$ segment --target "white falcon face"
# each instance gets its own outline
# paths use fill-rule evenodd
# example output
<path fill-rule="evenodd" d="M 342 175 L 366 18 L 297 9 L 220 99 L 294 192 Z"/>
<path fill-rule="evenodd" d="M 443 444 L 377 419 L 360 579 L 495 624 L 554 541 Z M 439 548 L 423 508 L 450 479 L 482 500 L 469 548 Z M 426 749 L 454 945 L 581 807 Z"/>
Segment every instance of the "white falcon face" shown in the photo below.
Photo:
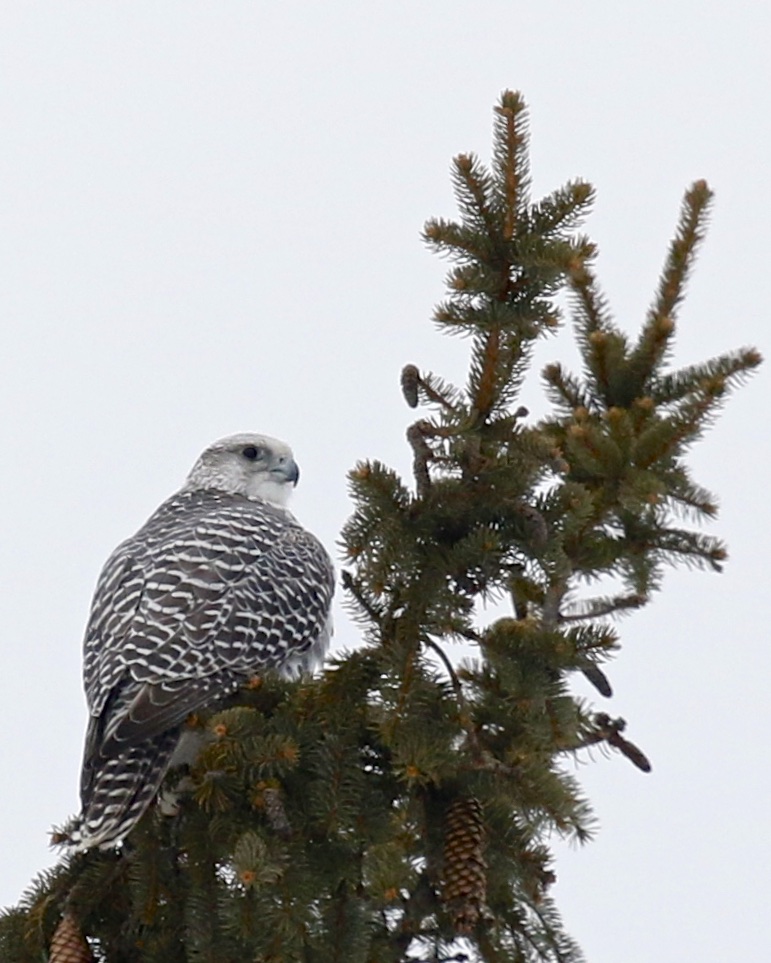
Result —
<path fill-rule="evenodd" d="M 201 455 L 188 476 L 183 490 L 216 490 L 263 500 L 281 508 L 285 505 L 292 489 L 298 482 L 299 470 L 289 446 L 280 440 L 247 432 L 227 437 L 214 443 Z"/>

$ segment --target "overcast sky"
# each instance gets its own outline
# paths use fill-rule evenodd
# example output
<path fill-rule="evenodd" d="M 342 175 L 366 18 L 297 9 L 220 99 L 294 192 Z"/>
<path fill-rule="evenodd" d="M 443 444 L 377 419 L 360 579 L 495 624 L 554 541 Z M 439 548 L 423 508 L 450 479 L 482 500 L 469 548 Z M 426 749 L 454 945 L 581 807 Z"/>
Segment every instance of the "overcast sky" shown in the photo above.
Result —
<path fill-rule="evenodd" d="M 0 401 L 2 441 L 0 581 L 4 614 L 1 675 L 0 904 L 13 903 L 34 874 L 52 861 L 46 831 L 75 811 L 85 709 L 80 680 L 80 644 L 93 586 L 104 559 L 178 486 L 201 449 L 219 436 L 252 428 L 290 441 L 303 472 L 293 509 L 332 549 L 349 509 L 344 473 L 361 457 L 377 457 L 408 474 L 410 457 L 402 435 L 411 418 L 397 386 L 406 361 L 461 380 L 466 346 L 436 333 L 429 319 L 446 268 L 422 248 L 419 232 L 426 217 L 454 214 L 447 167 L 454 153 L 472 150 L 488 157 L 493 104 L 506 86 L 523 91 L 531 109 L 533 184 L 536 197 L 579 175 L 595 184 L 599 200 L 586 228 L 600 246 L 599 275 L 621 322 L 633 331 L 650 301 L 685 186 L 704 176 L 718 193 L 711 229 L 681 317 L 677 362 L 688 363 L 751 342 L 766 350 L 771 283 L 768 240 L 771 140 L 768 111 L 771 10 L 763 2 L 484 0 L 268 2 L 43 2 L 7 0 L 0 6 Z M 766 958 L 770 870 L 767 682 L 771 668 L 766 628 L 769 437 L 769 381 L 765 368 L 735 399 L 693 457 L 697 480 L 720 494 L 723 513 L 711 531 L 728 539 L 732 558 L 724 576 L 674 572 L 652 606 L 622 624 L 624 649 L 609 670 L 616 696 L 601 708 L 629 720 L 628 735 L 651 756 L 654 772 L 644 776 L 622 758 L 597 757 L 579 770 L 602 827 L 595 842 L 579 851 L 560 847 L 555 898 L 591 963 L 712 963 Z M 572 356 L 568 329 L 540 350 L 539 363 Z M 537 375 L 520 399 L 536 413 L 545 409 Z M 337 642 L 353 646 L 358 634 L 340 612 Z"/>

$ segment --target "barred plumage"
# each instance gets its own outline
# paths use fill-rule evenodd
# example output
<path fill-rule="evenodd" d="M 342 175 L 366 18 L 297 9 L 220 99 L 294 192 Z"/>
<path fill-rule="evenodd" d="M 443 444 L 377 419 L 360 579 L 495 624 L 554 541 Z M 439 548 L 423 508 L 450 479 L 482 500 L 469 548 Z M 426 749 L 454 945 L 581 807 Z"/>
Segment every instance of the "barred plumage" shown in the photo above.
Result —
<path fill-rule="evenodd" d="M 96 588 L 84 646 L 84 682 L 90 711 L 81 782 L 82 815 L 72 838 L 79 848 L 114 846 L 130 831 L 155 796 L 180 741 L 180 726 L 190 713 L 215 703 L 252 675 L 272 667 L 291 673 L 322 656 L 330 636 L 329 613 L 334 583 L 331 561 L 318 539 L 303 529 L 283 505 L 299 474 L 289 447 L 274 439 L 244 433 L 224 439 L 203 452 L 181 491 L 164 502 L 137 534 L 120 545 L 106 563 Z"/>

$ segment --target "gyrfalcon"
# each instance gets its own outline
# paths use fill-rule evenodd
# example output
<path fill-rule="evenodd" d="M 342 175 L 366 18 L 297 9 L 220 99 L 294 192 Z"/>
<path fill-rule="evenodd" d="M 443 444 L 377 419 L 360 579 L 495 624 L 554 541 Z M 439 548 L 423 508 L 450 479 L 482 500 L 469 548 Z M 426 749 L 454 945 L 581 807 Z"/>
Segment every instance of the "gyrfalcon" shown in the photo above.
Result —
<path fill-rule="evenodd" d="M 284 505 L 300 474 L 289 446 L 275 439 L 255 434 L 238 434 L 214 443 L 199 457 L 181 490 L 162 504 L 135 536 L 122 543 L 109 558 L 97 583 L 84 643 L 84 683 L 90 713 L 81 778 L 82 814 L 70 839 L 80 849 L 113 847 L 126 836 L 153 800 L 179 744 L 183 723 L 190 713 L 211 706 L 256 674 L 270 668 L 295 673 L 322 658 L 330 637 L 330 609 L 334 585 L 333 564 L 319 540 L 300 526 Z"/>

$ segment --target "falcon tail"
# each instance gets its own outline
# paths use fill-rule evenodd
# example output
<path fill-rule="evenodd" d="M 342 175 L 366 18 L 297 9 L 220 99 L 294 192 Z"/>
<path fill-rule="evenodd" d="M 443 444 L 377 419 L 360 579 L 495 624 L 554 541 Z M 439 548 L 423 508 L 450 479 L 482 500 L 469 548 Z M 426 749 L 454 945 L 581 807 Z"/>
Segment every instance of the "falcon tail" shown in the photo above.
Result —
<path fill-rule="evenodd" d="M 108 849 L 119 844 L 138 822 L 157 794 L 180 739 L 179 731 L 172 731 L 133 746 L 108 759 L 103 759 L 95 770 L 82 801 L 82 811 L 75 828 L 70 834 L 70 843 L 76 852 L 82 852 L 91 848 Z"/>

